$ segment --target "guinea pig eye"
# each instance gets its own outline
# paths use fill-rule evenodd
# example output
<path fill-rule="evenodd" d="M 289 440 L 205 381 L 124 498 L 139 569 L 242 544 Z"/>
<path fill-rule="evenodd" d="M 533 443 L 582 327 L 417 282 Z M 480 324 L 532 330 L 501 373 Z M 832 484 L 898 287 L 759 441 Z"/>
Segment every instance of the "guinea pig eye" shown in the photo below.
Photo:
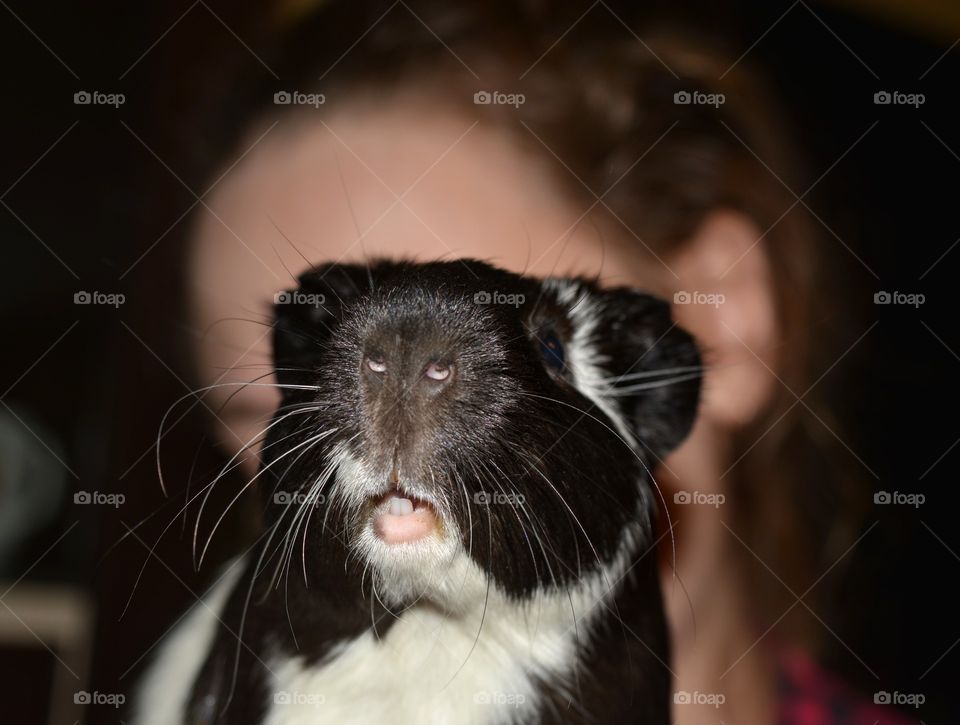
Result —
<path fill-rule="evenodd" d="M 558 372 L 563 372 L 565 368 L 565 354 L 563 346 L 559 338 L 555 332 L 547 330 L 540 338 L 541 346 L 541 352 L 545 362 L 548 367 Z"/>
<path fill-rule="evenodd" d="M 376 373 L 382 373 L 386 372 L 387 367 L 385 362 L 379 359 L 372 357 L 368 357 L 366 360 L 366 364 L 368 368 L 372 371 Z"/>
<path fill-rule="evenodd" d="M 426 368 L 425 373 L 426 377 L 439 382 L 445 381 L 450 377 L 451 371 L 451 366 L 437 363 L 432 363 Z"/>

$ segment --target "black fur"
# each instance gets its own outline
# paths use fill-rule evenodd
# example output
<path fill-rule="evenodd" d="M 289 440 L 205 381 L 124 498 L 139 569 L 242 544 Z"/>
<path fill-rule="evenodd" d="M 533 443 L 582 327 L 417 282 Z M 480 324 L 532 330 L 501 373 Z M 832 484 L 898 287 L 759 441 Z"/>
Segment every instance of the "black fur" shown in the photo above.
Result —
<path fill-rule="evenodd" d="M 605 290 L 586 280 L 564 281 L 576 287 L 569 300 L 562 298 L 556 286 L 467 260 L 427 264 L 380 262 L 370 266 L 326 265 L 309 271 L 276 311 L 273 351 L 284 400 L 265 443 L 260 484 L 268 526 L 277 527 L 262 539 L 226 606 L 221 627 L 189 700 L 187 723 L 250 723 L 262 720 L 270 695 L 261 658 L 266 651 L 303 655 L 309 663 L 322 660 L 333 643 L 347 641 L 374 626 L 384 635 L 395 619 L 361 582 L 363 563 L 351 548 L 370 509 L 336 502 L 336 477 L 327 482 L 325 505 L 314 505 L 297 533 L 290 571 L 272 579 L 291 518 L 290 496 L 307 493 L 337 446 L 346 447 L 386 489 L 411 484 L 460 530 L 463 546 L 499 589 L 518 599 L 552 586 L 562 590 L 613 559 L 626 529 L 642 524 L 632 563 L 652 544 L 650 518 L 656 510 L 649 469 L 687 434 L 695 415 L 700 379 L 694 372 L 671 384 L 631 392 L 629 386 L 659 379 L 627 376 L 672 368 L 698 368 L 700 359 L 691 338 L 671 322 L 666 303 L 629 289 Z M 669 722 L 669 654 L 654 555 L 651 551 L 617 585 L 611 602 L 597 605 L 596 626 L 581 651 L 575 700 L 541 681 L 544 706 L 529 719 L 538 722 Z M 617 414 L 612 417 L 585 394 L 567 359 L 550 365 L 544 354 L 544 339 L 557 339 L 568 356 L 584 315 L 594 325 L 590 343 L 601 371 L 619 393 L 604 400 Z M 527 512 L 535 512 L 539 542 L 531 537 L 530 520 L 513 506 L 476 506 L 478 495 L 522 495 Z M 430 362 L 452 367 L 453 377 L 443 385 L 422 376 Z M 618 430 L 614 416 L 626 421 L 640 445 L 632 449 Z M 332 426 L 337 432 L 292 454 L 291 449 Z M 370 358 L 387 362 L 390 375 L 373 374 L 363 361 Z M 278 416 L 313 403 L 319 411 L 282 420 Z M 501 295 L 488 304 L 483 295 Z"/>

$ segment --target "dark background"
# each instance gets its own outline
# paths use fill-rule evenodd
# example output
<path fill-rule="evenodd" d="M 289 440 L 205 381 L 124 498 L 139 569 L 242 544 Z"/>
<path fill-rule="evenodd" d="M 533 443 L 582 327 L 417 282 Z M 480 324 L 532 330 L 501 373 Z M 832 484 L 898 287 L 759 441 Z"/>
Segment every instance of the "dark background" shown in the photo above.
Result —
<path fill-rule="evenodd" d="M 122 622 L 121 615 L 159 529 L 176 511 L 160 494 L 151 447 L 163 409 L 188 390 L 188 370 L 172 341 L 190 334 L 182 325 L 174 280 L 183 213 L 196 199 L 136 136 L 163 156 L 165 130 L 183 111 L 160 90 L 171 52 L 198 65 L 217 52 L 246 53 L 256 14 L 220 3 L 54 3 L 0 2 L 0 45 L 3 61 L 0 173 L 0 304 L 3 314 L 0 397 L 62 460 L 66 486 L 55 520 L 33 534 L 0 580 L 69 583 L 90 594 L 98 608 L 91 690 L 131 695 L 139 658 L 201 589 L 204 576 L 193 575 L 179 524 L 159 546 Z M 840 598 L 829 611 L 818 612 L 827 631 L 828 663 L 866 693 L 882 690 L 925 694 L 919 715 L 929 724 L 959 721 L 954 688 L 960 669 L 960 626 L 955 583 L 960 577 L 960 535 L 957 528 L 960 421 L 960 329 L 956 322 L 960 250 L 960 127 L 957 110 L 960 106 L 960 11 L 949 4 L 836 3 L 726 2 L 721 9 L 692 2 L 670 12 L 721 34 L 773 83 L 813 178 L 831 169 L 804 199 L 839 247 L 852 287 L 864 289 L 863 330 L 878 319 L 868 338 L 828 376 L 848 426 L 850 449 L 878 476 L 877 489 L 926 494 L 921 507 L 875 506 L 871 520 L 878 522 L 833 575 Z M 0 645 L 0 722 L 43 722 L 47 687 L 58 662 L 31 637 L 29 648 Z M 192 460 L 204 424 L 203 405 L 190 398 L 180 408 L 189 411 L 163 443 L 173 453 L 170 474 L 214 471 L 219 457 L 211 449 Z M 128 501 L 117 511 L 73 504 L 74 491 L 125 492 Z M 120 109 L 74 105 L 73 94 L 83 89 L 125 93 L 127 101 Z M 129 301 L 119 309 L 72 304 L 77 291 L 123 292 Z M 926 94 L 920 109 L 874 105 L 873 94 L 881 90 Z M 875 290 L 925 294 L 921 308 L 870 305 Z M 90 721 L 115 722 L 115 710 L 94 706 Z M 128 529 L 160 509 L 152 520 L 113 548 Z"/>

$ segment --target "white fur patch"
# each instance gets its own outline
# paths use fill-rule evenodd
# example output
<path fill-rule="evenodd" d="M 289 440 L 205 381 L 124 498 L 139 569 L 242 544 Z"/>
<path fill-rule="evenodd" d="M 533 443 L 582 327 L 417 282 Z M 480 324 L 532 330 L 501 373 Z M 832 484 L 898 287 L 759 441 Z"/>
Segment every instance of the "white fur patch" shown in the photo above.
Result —
<path fill-rule="evenodd" d="M 597 301 L 579 282 L 557 278 L 548 278 L 543 281 L 544 288 L 555 293 L 559 302 L 566 307 L 568 316 L 573 324 L 574 332 L 567 345 L 568 360 L 567 364 L 573 375 L 574 382 L 578 390 L 612 421 L 616 431 L 628 445 L 637 450 L 637 445 L 631 427 L 604 395 L 611 389 L 609 374 L 604 365 L 610 361 L 596 349 L 595 340 L 598 335 Z"/>
<path fill-rule="evenodd" d="M 544 704 L 537 701 L 537 677 L 576 696 L 577 646 L 586 642 L 594 615 L 605 611 L 604 604 L 613 596 L 636 551 L 634 530 L 625 535 L 613 564 L 586 577 L 573 589 L 561 591 L 542 591 L 525 601 L 512 600 L 491 584 L 488 591 L 486 576 L 462 550 L 448 562 L 443 582 L 432 581 L 429 592 L 442 591 L 453 612 L 423 597 L 418 603 L 397 614 L 398 618 L 381 640 L 372 631 L 339 646 L 325 661 L 308 668 L 301 657 L 274 657 L 268 662 L 275 678 L 266 723 L 273 725 L 382 722 L 397 725 L 429 723 L 511 723 L 529 720 Z"/>
<path fill-rule="evenodd" d="M 187 698 L 210 650 L 220 617 L 229 595 L 245 567 L 242 559 L 236 559 L 230 563 L 219 579 L 204 596 L 202 600 L 197 602 L 174 628 L 162 645 L 156 657 L 139 684 L 134 713 L 129 725 L 182 725 Z"/>

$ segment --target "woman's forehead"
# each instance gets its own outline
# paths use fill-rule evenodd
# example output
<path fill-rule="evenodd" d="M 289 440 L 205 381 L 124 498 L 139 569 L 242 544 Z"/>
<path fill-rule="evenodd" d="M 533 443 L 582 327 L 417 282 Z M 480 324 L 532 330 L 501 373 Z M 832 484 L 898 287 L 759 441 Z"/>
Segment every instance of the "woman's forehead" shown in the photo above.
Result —
<path fill-rule="evenodd" d="M 346 104 L 338 112 L 310 117 L 313 109 L 282 116 L 248 135 L 237 154 L 243 157 L 208 197 L 217 216 L 201 219 L 196 231 L 202 244 L 237 246 L 234 234 L 293 265 L 304 265 L 291 243 L 309 258 L 357 261 L 379 256 L 430 259 L 472 257 L 486 259 L 509 269 L 545 276 L 552 273 L 613 276 L 616 283 L 631 283 L 625 271 L 636 265 L 638 259 L 623 230 L 608 222 L 595 198 L 570 195 L 562 161 L 524 145 L 502 127 L 437 102 L 404 103 L 402 99 L 380 108 Z"/>

